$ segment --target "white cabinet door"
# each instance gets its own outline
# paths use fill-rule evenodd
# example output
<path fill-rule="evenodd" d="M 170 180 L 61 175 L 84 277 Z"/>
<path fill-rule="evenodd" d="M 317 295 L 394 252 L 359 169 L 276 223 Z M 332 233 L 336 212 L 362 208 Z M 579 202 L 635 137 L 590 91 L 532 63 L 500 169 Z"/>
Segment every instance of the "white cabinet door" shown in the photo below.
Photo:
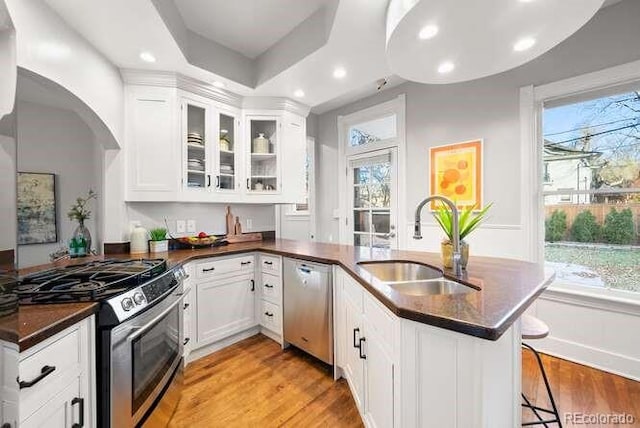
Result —
<path fill-rule="evenodd" d="M 176 94 L 175 89 L 167 88 L 143 87 L 133 86 L 128 88 L 126 114 L 127 120 L 125 148 L 127 161 L 127 199 L 133 201 L 158 201 L 175 200 L 180 181 L 180 155 L 175 132 L 177 120 L 175 113 Z"/>
<path fill-rule="evenodd" d="M 365 339 L 362 352 L 366 357 L 366 367 L 365 418 L 368 427 L 393 427 L 394 419 L 394 367 L 393 360 L 386 354 L 381 338 L 373 334 L 371 329 L 365 324 L 367 335 Z"/>
<path fill-rule="evenodd" d="M 257 196 L 282 195 L 281 158 L 283 152 L 282 125 L 280 116 L 274 115 L 247 115 L 245 128 L 246 156 L 246 174 L 245 187 L 247 194 Z M 263 200 L 277 201 L 278 199 L 271 198 Z"/>
<path fill-rule="evenodd" d="M 306 187 L 307 142 L 306 144 L 306 123 L 304 118 L 290 113 L 285 113 L 283 117 L 282 164 L 286 166 L 282 170 L 282 189 L 283 203 L 301 203 L 305 202 Z"/>
<path fill-rule="evenodd" d="M 81 395 L 81 377 L 76 377 L 72 382 L 65 387 L 58 393 L 52 396 L 51 399 L 25 420 L 21 422 L 20 426 L 25 428 L 40 427 L 72 428 L 76 424 L 80 424 L 76 426 L 90 426 L 87 421 L 88 409 L 81 408 L 89 404 L 84 400 L 79 398 Z"/>
<path fill-rule="evenodd" d="M 362 316 L 360 310 L 346 298 L 343 302 L 343 307 L 344 333 L 343 337 L 344 365 L 343 370 L 346 378 L 351 388 L 352 394 L 357 406 L 362 412 L 364 408 L 365 391 L 364 362 L 360 355 L 360 345 L 363 335 Z"/>
<path fill-rule="evenodd" d="M 197 299 L 197 346 L 220 340 L 247 329 L 256 325 L 255 308 L 255 283 L 253 274 L 248 274 L 227 279 L 202 283 L 196 285 Z"/>

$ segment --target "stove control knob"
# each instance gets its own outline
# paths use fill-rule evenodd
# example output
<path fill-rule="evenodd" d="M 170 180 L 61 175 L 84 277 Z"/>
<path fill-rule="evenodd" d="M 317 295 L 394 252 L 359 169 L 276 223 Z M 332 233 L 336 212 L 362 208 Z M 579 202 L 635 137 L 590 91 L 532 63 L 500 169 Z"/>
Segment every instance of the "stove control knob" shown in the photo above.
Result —
<path fill-rule="evenodd" d="M 141 292 L 135 292 L 133 296 L 133 301 L 134 301 L 136 305 L 140 305 L 146 302 L 146 300 L 144 294 Z"/>
<path fill-rule="evenodd" d="M 126 298 L 123 299 L 121 303 L 122 307 L 125 311 L 127 311 L 131 310 L 134 306 L 134 304 L 131 298 L 126 297 Z"/>

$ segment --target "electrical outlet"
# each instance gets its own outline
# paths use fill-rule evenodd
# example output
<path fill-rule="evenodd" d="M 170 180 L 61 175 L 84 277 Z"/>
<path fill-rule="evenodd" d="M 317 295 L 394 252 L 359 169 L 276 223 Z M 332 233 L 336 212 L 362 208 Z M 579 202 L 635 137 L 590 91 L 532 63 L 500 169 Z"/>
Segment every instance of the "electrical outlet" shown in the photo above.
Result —
<path fill-rule="evenodd" d="M 196 221 L 194 220 L 187 220 L 186 226 L 187 230 L 187 232 L 191 233 L 195 233 L 196 231 Z"/>
<path fill-rule="evenodd" d="M 252 219 L 246 219 L 246 227 L 247 231 L 251 231 L 252 229 Z"/>
<path fill-rule="evenodd" d="M 176 233 L 180 234 L 186 232 L 186 222 L 183 220 L 177 220 L 176 223 Z"/>

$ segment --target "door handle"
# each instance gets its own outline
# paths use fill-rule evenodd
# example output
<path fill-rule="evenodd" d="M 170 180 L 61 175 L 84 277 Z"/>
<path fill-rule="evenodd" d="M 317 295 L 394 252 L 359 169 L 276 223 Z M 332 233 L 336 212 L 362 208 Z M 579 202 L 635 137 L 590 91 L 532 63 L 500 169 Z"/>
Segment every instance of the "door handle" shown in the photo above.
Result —
<path fill-rule="evenodd" d="M 365 354 L 363 353 L 364 351 L 363 343 L 366 342 L 366 338 L 360 338 L 359 341 L 359 347 L 358 345 L 359 351 L 359 356 L 361 359 L 365 359 L 367 358 Z"/>
<path fill-rule="evenodd" d="M 247 190 L 250 190 L 250 180 L 248 177 L 246 183 Z"/>
<path fill-rule="evenodd" d="M 251 282 L 251 290 L 252 292 L 255 291 L 255 280 L 252 279 Z"/>
<path fill-rule="evenodd" d="M 207 174 L 207 187 L 211 187 L 211 175 L 209 174 Z"/>
<path fill-rule="evenodd" d="M 272 285 L 266 284 L 265 282 L 264 287 L 269 288 L 274 288 L 274 286 Z"/>
<path fill-rule="evenodd" d="M 72 428 L 80 428 L 84 427 L 84 399 L 82 398 L 76 397 L 71 401 L 71 405 L 79 404 L 79 422 L 72 425 Z"/>
<path fill-rule="evenodd" d="M 217 175 L 216 178 L 216 188 L 220 188 L 220 175 Z"/>
<path fill-rule="evenodd" d="M 191 305 L 188 303 L 184 303 L 183 308 L 183 310 L 185 310 Z"/>
<path fill-rule="evenodd" d="M 28 388 L 33 386 L 55 371 L 57 367 L 53 366 L 46 365 L 41 368 L 41 373 L 37 377 L 30 381 L 20 381 L 18 377 L 17 379 L 20 389 Z"/>
<path fill-rule="evenodd" d="M 205 272 L 210 272 L 215 270 L 215 267 L 210 267 L 212 268 L 203 268 L 202 270 L 203 274 Z"/>
<path fill-rule="evenodd" d="M 266 312 L 264 313 L 266 316 L 273 317 L 274 314 L 273 313 Z"/>
<path fill-rule="evenodd" d="M 360 346 L 359 342 L 357 338 L 357 334 L 359 333 L 360 329 L 358 328 L 354 328 L 353 331 L 353 347 L 355 348 L 359 348 Z"/>
<path fill-rule="evenodd" d="M 183 341 L 183 346 L 188 344 L 190 340 L 190 338 L 185 338 Z"/>

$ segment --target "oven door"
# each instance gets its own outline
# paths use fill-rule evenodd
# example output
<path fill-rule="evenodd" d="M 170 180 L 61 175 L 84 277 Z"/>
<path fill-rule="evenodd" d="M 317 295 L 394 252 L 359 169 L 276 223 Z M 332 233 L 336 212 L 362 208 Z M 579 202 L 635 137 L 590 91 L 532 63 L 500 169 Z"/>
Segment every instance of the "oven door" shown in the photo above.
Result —
<path fill-rule="evenodd" d="M 111 331 L 111 361 L 110 398 L 111 427 L 132 427 L 138 424 L 171 379 L 180 362 L 183 351 L 182 332 L 183 313 L 182 306 L 182 291 L 179 287 L 161 301 L 148 310 L 118 326 Z"/>

